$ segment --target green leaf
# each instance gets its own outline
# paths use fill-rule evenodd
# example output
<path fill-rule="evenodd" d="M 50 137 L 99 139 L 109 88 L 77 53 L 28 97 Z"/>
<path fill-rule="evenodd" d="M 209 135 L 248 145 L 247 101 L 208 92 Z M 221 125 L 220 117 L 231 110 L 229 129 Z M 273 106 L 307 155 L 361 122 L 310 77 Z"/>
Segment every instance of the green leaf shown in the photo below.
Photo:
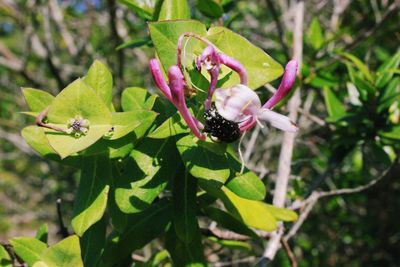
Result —
<path fill-rule="evenodd" d="M 197 2 L 196 6 L 199 11 L 206 16 L 215 19 L 219 18 L 223 15 L 224 11 L 222 7 L 217 1 L 213 0 L 197 0 Z"/>
<path fill-rule="evenodd" d="M 400 49 L 395 55 L 391 57 L 387 60 L 378 68 L 377 73 L 376 86 L 379 88 L 383 88 L 392 78 L 394 74 L 394 70 L 398 69 L 400 62 Z"/>
<path fill-rule="evenodd" d="M 54 100 L 50 108 L 47 116 L 50 123 L 55 125 L 61 128 L 66 129 L 69 120 L 79 116 L 90 121 L 89 129 L 86 135 L 81 135 L 78 139 L 72 134 L 63 133 L 48 129 L 45 130 L 47 139 L 55 151 L 63 158 L 85 149 L 94 143 L 110 130 L 111 126 L 111 114 L 108 108 L 94 91 L 79 79 L 78 79 L 65 88 Z"/>
<path fill-rule="evenodd" d="M 180 240 L 187 244 L 189 244 L 193 239 L 195 235 L 198 230 L 198 226 L 196 214 L 197 209 L 196 200 L 197 184 L 197 180 L 193 177 L 185 170 L 185 172 L 181 172 L 174 177 L 173 188 L 173 195 L 172 199 L 174 211 L 173 214 L 174 215 L 173 220 L 176 234 Z"/>
<path fill-rule="evenodd" d="M 191 242 L 187 244 L 183 242 L 177 237 L 172 225 L 167 233 L 165 243 L 166 248 L 171 256 L 173 262 L 173 266 L 183 266 L 198 267 L 207 266 L 205 262 L 203 252 L 204 254 L 204 249 L 201 242 L 201 235 L 199 231 L 196 231 L 195 235 Z"/>
<path fill-rule="evenodd" d="M 211 27 L 208 31 L 207 39 L 209 39 L 220 50 L 227 55 L 234 58 L 243 64 L 248 74 L 248 86 L 253 89 L 255 89 L 265 84 L 278 78 L 283 72 L 283 67 L 261 49 L 255 46 L 242 36 L 224 27 Z M 239 77 L 235 72 L 223 86 L 228 87 L 239 83 Z"/>
<path fill-rule="evenodd" d="M 394 126 L 390 131 L 380 131 L 379 134 L 381 136 L 389 139 L 396 140 L 400 140 L 400 125 L 396 125 L 398 126 Z"/>
<path fill-rule="evenodd" d="M 18 237 L 10 240 L 10 244 L 12 245 L 15 252 L 21 259 L 29 265 L 32 266 L 35 262 L 40 260 L 41 258 L 42 253 L 46 250 L 47 246 L 46 244 L 42 242 L 35 238 L 23 237 Z"/>
<path fill-rule="evenodd" d="M 217 154 L 213 152 L 206 148 L 207 142 L 202 141 L 191 135 L 188 135 L 183 137 L 177 141 L 177 147 L 183 161 L 185 165 L 188 170 L 194 177 L 207 180 L 211 180 L 222 185 L 229 178 L 230 174 L 229 164 L 226 160 L 226 155 L 222 154 Z"/>
<path fill-rule="evenodd" d="M 385 109 L 390 107 L 396 100 L 400 100 L 400 78 L 398 77 L 392 79 L 382 90 L 381 94 L 379 96 L 378 112 L 382 112 Z"/>
<path fill-rule="evenodd" d="M 151 94 L 145 89 L 137 87 L 129 87 L 124 90 L 121 97 L 121 105 L 123 110 L 126 111 L 138 110 L 142 109 L 147 110 L 151 110 L 157 97 L 157 95 Z"/>
<path fill-rule="evenodd" d="M 71 224 L 75 232 L 81 237 L 87 229 L 101 219 L 104 213 L 106 207 L 109 188 L 109 181 L 111 177 L 111 168 L 109 160 L 106 155 L 100 155 L 96 157 L 89 157 L 84 159 L 80 183 L 75 200 L 72 220 Z"/>
<path fill-rule="evenodd" d="M 317 17 L 314 17 L 312 20 L 310 25 L 307 31 L 307 35 L 306 42 L 315 50 L 319 50 L 322 46 L 324 42 L 324 38 L 321 26 L 319 22 Z"/>
<path fill-rule="evenodd" d="M 210 183 L 207 181 L 200 181 L 200 185 L 205 191 L 214 196 L 220 198 L 228 212 L 236 218 L 248 226 L 260 229 L 267 231 L 272 231 L 276 229 L 276 221 L 275 217 L 271 214 L 267 206 L 263 202 L 259 201 L 245 199 L 238 196 L 232 192 L 224 186 L 220 188 L 216 187 L 215 184 Z"/>
<path fill-rule="evenodd" d="M 136 213 L 148 208 L 155 199 L 165 188 L 169 180 L 171 180 L 180 168 L 181 163 L 173 138 L 156 140 L 148 139 L 143 139 L 132 151 L 129 157 L 121 169 L 118 177 L 115 182 L 115 199 L 118 206 L 124 213 Z"/>
<path fill-rule="evenodd" d="M 137 38 L 139 39 L 135 39 L 127 41 L 116 47 L 116 51 L 129 48 L 131 49 L 141 47 L 147 45 L 148 47 L 151 43 L 151 40 L 148 38 Z"/>
<path fill-rule="evenodd" d="M 1 245 L 0 246 L 0 266 L 3 267 L 13 267 L 13 262 L 9 254 L 5 248 Z"/>
<path fill-rule="evenodd" d="M 179 21 L 166 21 L 149 23 L 149 31 L 161 64 L 166 72 L 172 65 L 176 65 L 176 53 L 178 38 L 183 34 L 187 32 L 198 34 L 204 37 L 207 33 L 205 25 L 195 20 L 181 20 Z M 193 54 L 194 49 L 198 47 L 199 45 L 198 41 L 194 40 L 191 37 L 185 45 L 185 51 L 186 57 L 181 58 L 184 66 L 192 65 L 195 56 Z"/>
<path fill-rule="evenodd" d="M 148 135 L 149 138 L 158 139 L 162 139 L 184 133 L 189 133 L 190 131 L 188 127 L 181 116 L 178 112 L 163 122 L 161 125 Z"/>
<path fill-rule="evenodd" d="M 343 52 L 344 53 L 338 53 L 341 55 L 351 62 L 355 64 L 356 66 L 361 72 L 368 81 L 372 83 L 374 82 L 374 78 L 373 78 L 372 74 L 369 69 L 362 61 L 352 54 Z"/>
<path fill-rule="evenodd" d="M 206 207 L 204 210 L 207 215 L 213 220 L 218 223 L 218 225 L 224 228 L 243 235 L 249 236 L 253 238 L 258 239 L 259 238 L 257 234 L 249 228 L 241 221 L 237 219 L 230 214 L 224 211 L 214 207 Z"/>
<path fill-rule="evenodd" d="M 145 19 L 151 19 L 154 11 L 155 1 L 153 0 L 119 0 L 120 2 L 124 4 L 130 9 L 136 13 L 141 17 Z"/>
<path fill-rule="evenodd" d="M 29 108 L 32 112 L 36 112 L 38 113 L 42 111 L 52 103 L 54 99 L 54 96 L 43 90 L 40 90 L 32 88 L 22 88 L 22 92 L 25 98 L 25 100 Z"/>
<path fill-rule="evenodd" d="M 56 161 L 75 167 L 80 167 L 80 157 L 76 155 L 71 156 L 61 161 L 60 157 L 54 150 L 50 145 L 46 137 L 44 129 L 40 127 L 36 126 L 29 126 L 22 129 L 21 134 L 27 143 L 29 145 L 41 156 L 47 159 Z"/>
<path fill-rule="evenodd" d="M 87 75 L 82 80 L 93 89 L 94 89 L 98 96 L 103 100 L 104 104 L 108 107 L 112 107 L 112 91 L 113 81 L 111 73 L 105 65 L 96 59 L 89 69 Z"/>
<path fill-rule="evenodd" d="M 113 129 L 111 137 L 108 139 L 113 140 L 118 139 L 130 133 L 136 128 L 141 126 L 144 124 L 148 125 L 152 123 L 155 119 L 157 115 L 154 111 L 140 110 L 133 110 L 128 112 L 118 112 L 112 114 L 112 125 Z"/>
<path fill-rule="evenodd" d="M 166 226 L 170 223 L 172 215 L 171 205 L 167 201 L 161 200 L 144 211 L 143 212 L 130 215 L 128 224 L 124 232 L 120 234 L 116 233 L 108 240 L 102 257 L 103 263 L 107 266 L 111 266 L 123 259 L 130 256 L 133 251 L 141 248 L 152 240 L 160 235 L 165 230 Z"/>
<path fill-rule="evenodd" d="M 48 228 L 47 223 L 46 225 L 45 223 L 41 225 L 36 233 L 36 234 L 35 238 L 43 242 L 43 243 L 47 243 L 48 237 Z"/>
<path fill-rule="evenodd" d="M 187 0 L 163 0 L 163 2 L 161 6 L 160 13 L 158 19 L 159 21 L 166 20 L 175 20 L 186 19 L 190 19 L 190 11 L 189 6 L 187 2 Z"/>
<path fill-rule="evenodd" d="M 299 218 L 298 217 L 297 213 L 291 210 L 283 208 L 281 208 L 268 204 L 264 204 L 271 214 L 279 221 L 295 221 Z"/>
<path fill-rule="evenodd" d="M 227 155 L 231 170 L 231 177 L 225 185 L 230 190 L 239 196 L 247 199 L 254 200 L 263 200 L 266 194 L 266 190 L 265 186 L 258 176 L 253 172 L 245 168 L 242 174 L 240 174 L 241 168 L 241 164 L 232 151 L 229 151 L 228 155 Z M 231 150 L 232 146 L 228 147 Z"/>
<path fill-rule="evenodd" d="M 101 257 L 106 240 L 106 236 L 107 220 L 103 218 L 95 224 L 87 231 L 85 233 L 80 241 L 84 266 L 96 266 L 99 261 Z"/>
<path fill-rule="evenodd" d="M 326 107 L 331 120 L 335 121 L 339 119 L 345 115 L 346 113 L 345 107 L 343 105 L 337 97 L 332 91 L 330 88 L 326 87 L 325 86 L 323 90 L 324 94 L 324 98 Z"/>
<path fill-rule="evenodd" d="M 245 242 L 233 240 L 221 240 L 215 237 L 209 237 L 208 239 L 213 242 L 218 244 L 229 249 L 235 250 L 243 250 L 247 252 L 247 253 L 251 251 L 252 249 L 251 245 Z"/>
<path fill-rule="evenodd" d="M 41 261 L 49 267 L 83 267 L 80 248 L 79 239 L 75 234 L 46 249 L 43 253 L 41 257 Z"/>

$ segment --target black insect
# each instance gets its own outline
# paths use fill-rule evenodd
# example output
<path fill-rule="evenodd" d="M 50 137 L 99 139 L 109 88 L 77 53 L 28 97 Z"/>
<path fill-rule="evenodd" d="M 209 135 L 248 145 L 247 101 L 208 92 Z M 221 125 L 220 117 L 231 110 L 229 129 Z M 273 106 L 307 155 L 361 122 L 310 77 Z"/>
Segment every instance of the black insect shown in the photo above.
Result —
<path fill-rule="evenodd" d="M 240 135 L 240 131 L 239 124 L 235 122 L 228 120 L 224 118 L 218 113 L 214 105 L 212 108 L 205 111 L 204 116 L 205 121 L 204 132 L 209 133 L 213 137 L 217 138 L 218 140 L 223 142 L 230 143 L 235 141 L 239 139 Z"/>

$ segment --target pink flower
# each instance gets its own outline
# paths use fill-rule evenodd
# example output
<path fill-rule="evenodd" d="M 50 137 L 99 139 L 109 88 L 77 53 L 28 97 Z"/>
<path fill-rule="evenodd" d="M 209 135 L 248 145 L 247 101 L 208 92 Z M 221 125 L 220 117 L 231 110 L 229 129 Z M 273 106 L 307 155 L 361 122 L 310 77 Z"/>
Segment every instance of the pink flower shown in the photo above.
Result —
<path fill-rule="evenodd" d="M 297 62 L 294 60 L 290 60 L 287 65 L 280 86 L 273 96 L 262 106 L 260 100 L 255 92 L 246 86 L 241 84 L 232 87 L 227 89 L 218 89 L 215 91 L 216 99 L 215 105 L 219 114 L 226 119 L 238 123 L 240 127 L 241 132 L 247 131 L 254 126 L 256 122 L 265 121 L 270 123 L 274 127 L 284 131 L 295 132 L 298 130 L 298 126 L 286 116 L 282 115 L 271 110 L 276 104 L 286 96 L 295 82 L 297 69 Z"/>

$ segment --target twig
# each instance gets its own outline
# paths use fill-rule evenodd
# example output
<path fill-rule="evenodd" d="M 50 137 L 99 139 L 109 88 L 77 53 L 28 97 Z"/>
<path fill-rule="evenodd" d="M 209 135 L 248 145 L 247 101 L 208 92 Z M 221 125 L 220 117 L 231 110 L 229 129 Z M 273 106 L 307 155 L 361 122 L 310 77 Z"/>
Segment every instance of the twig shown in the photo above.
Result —
<path fill-rule="evenodd" d="M 286 253 L 288 257 L 291 264 L 291 267 L 296 267 L 298 266 L 297 261 L 294 254 L 291 249 L 286 239 L 282 237 L 281 240 L 281 242 Z"/>
<path fill-rule="evenodd" d="M 69 235 L 68 229 L 65 226 L 63 221 L 61 208 L 62 200 L 61 198 L 58 198 L 56 202 L 57 212 L 58 220 L 60 229 L 59 230 L 59 234 L 64 238 L 68 237 Z"/>
<path fill-rule="evenodd" d="M 287 192 L 287 188 L 290 175 L 292 156 L 296 134 L 285 132 L 283 138 L 279 161 L 277 179 L 273 199 L 273 204 L 278 207 L 284 207 Z M 295 11 L 293 34 L 293 57 L 299 62 L 299 70 L 301 69 L 303 42 L 303 30 L 304 8 L 304 1 L 300 0 L 295 3 L 293 7 Z M 280 246 L 280 241 L 283 234 L 282 223 L 278 224 L 278 230 L 272 233 L 272 236 L 267 246 L 262 256 L 268 259 L 273 260 Z M 300 91 L 298 88 L 288 103 L 289 117 L 295 122 L 297 118 L 297 111 L 300 105 L 301 100 L 300 97 Z"/>
<path fill-rule="evenodd" d="M 308 216 L 314 206 L 320 198 L 342 195 L 347 194 L 352 194 L 361 192 L 366 190 L 377 184 L 377 183 L 383 179 L 396 164 L 393 164 L 391 168 L 389 168 L 383 172 L 380 176 L 372 180 L 368 183 L 354 188 L 346 188 L 328 191 L 324 191 L 320 192 L 314 191 L 308 198 L 303 201 L 296 203 L 296 205 L 292 205 L 291 209 L 295 209 L 304 208 L 303 212 L 300 214 L 299 218 L 293 225 L 289 231 L 284 237 L 287 241 L 294 236 L 300 228 Z"/>
<path fill-rule="evenodd" d="M 50 106 L 49 106 L 44 109 L 44 110 L 40 112 L 36 118 L 36 122 L 35 120 L 37 126 L 46 128 L 61 132 L 65 132 L 66 134 L 66 130 L 52 125 L 47 123 L 44 123 L 43 121 L 47 115 L 49 110 Z"/>

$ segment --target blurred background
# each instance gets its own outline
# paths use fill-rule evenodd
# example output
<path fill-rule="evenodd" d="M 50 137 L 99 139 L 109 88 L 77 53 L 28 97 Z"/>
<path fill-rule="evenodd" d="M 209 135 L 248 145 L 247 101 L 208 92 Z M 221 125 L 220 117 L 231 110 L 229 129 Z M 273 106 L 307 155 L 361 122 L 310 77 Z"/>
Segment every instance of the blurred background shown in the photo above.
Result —
<path fill-rule="evenodd" d="M 378 184 L 360 193 L 323 199 L 318 202 L 294 239 L 290 242 L 300 266 L 400 266 L 400 183 L 399 150 L 400 132 L 396 126 L 399 122 L 399 62 L 400 26 L 399 1 L 381 0 L 307 0 L 305 4 L 304 43 L 301 92 L 302 98 L 299 121 L 301 128 L 295 147 L 289 198 L 301 199 L 315 189 L 326 190 L 359 186 L 386 174 Z M 61 208 L 65 223 L 69 222 L 78 177 L 76 170 L 37 156 L 20 136 L 20 130 L 34 121 L 20 112 L 27 109 L 20 87 L 30 87 L 45 90 L 55 95 L 73 80 L 84 75 L 94 59 L 99 59 L 108 65 L 114 75 L 115 87 L 114 103 L 118 108 L 120 94 L 125 87 L 138 86 L 155 90 L 148 69 L 148 61 L 154 54 L 147 27 L 148 17 L 132 8 L 130 1 L 152 6 L 153 1 L 109 0 L 0 0 L 0 241 L 7 242 L 8 238 L 18 236 L 33 236 L 40 224 L 49 223 L 51 241 L 57 240 L 58 224 L 56 201 L 59 197 L 63 200 Z M 282 64 L 290 59 L 292 34 L 290 1 L 280 0 L 218 1 L 223 8 L 222 13 L 215 14 L 214 10 L 205 8 L 200 1 L 189 0 L 193 18 L 209 24 L 222 24 L 247 38 Z M 282 135 L 277 131 L 257 128 L 246 136 L 244 156 L 248 165 L 260 175 L 269 190 L 273 190 Z M 370 73 L 377 78 L 384 68 L 383 64 L 389 64 L 389 80 L 379 85 L 363 83 Z M 233 254 L 240 258 L 243 252 L 235 250 L 224 250 L 219 253 L 220 260 Z M 274 266 L 289 266 L 284 252 L 280 252 Z M 271 93 L 265 88 L 259 88 L 260 98 L 266 99 Z"/>

